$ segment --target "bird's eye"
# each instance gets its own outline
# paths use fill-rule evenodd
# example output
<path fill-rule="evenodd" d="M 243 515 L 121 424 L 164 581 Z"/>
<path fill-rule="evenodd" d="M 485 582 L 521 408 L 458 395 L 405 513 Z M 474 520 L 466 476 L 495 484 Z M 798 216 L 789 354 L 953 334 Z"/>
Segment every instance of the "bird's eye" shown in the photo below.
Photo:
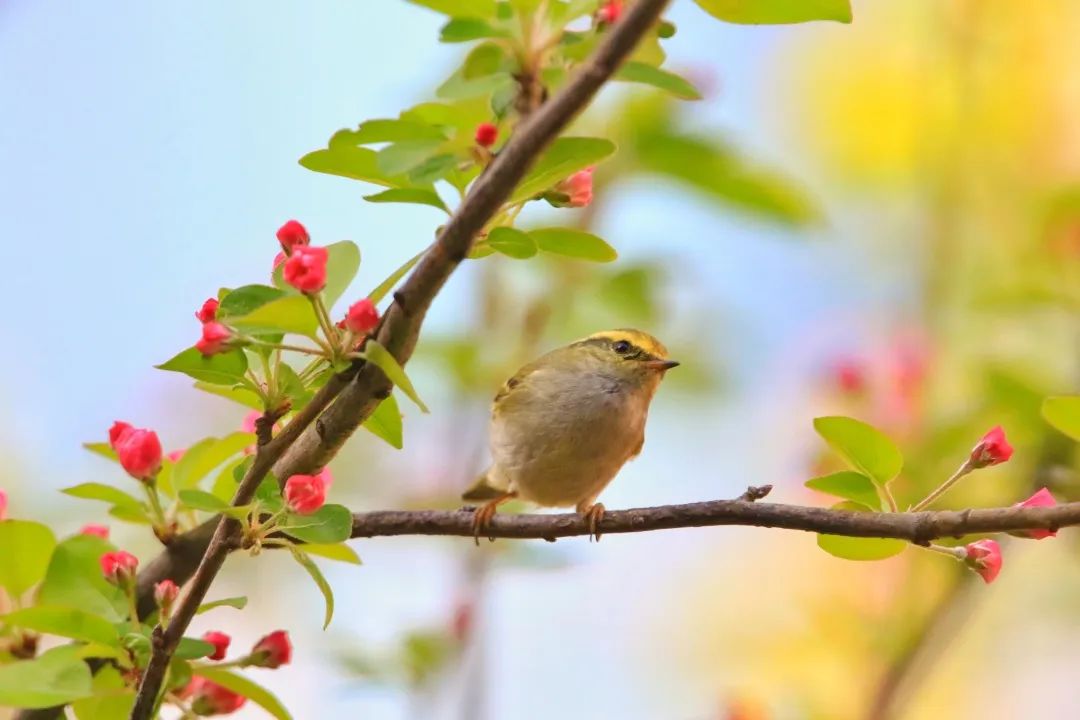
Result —
<path fill-rule="evenodd" d="M 615 352 L 621 355 L 625 355 L 632 349 L 632 344 L 625 340 L 621 340 L 614 343 L 612 347 Z"/>

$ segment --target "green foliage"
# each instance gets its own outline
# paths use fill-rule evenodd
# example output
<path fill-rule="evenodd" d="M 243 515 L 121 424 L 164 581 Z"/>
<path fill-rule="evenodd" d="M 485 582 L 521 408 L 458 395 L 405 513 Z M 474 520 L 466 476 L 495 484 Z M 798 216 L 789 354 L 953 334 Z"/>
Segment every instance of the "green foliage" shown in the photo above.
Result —
<path fill-rule="evenodd" d="M 385 400 L 381 401 L 368 419 L 363 423 L 363 427 L 395 448 L 399 450 L 403 448 L 403 429 L 402 416 L 396 398 L 391 394 Z"/>
<path fill-rule="evenodd" d="M 284 333 L 292 333 L 312 338 L 317 336 L 319 326 L 318 321 L 309 299 L 303 295 L 288 295 L 267 303 L 246 315 L 230 319 L 230 324 L 239 330 L 249 334 Z M 212 359 L 220 356 L 215 354 Z M 229 382 L 236 382 L 235 378 Z"/>
<path fill-rule="evenodd" d="M 240 610 L 246 607 L 249 599 L 245 596 L 236 596 L 217 600 L 201 604 L 196 611 L 196 614 L 202 614 L 218 607 L 230 607 Z"/>
<path fill-rule="evenodd" d="M 289 513 L 282 524 L 281 529 L 286 534 L 303 542 L 322 544 L 334 544 L 346 540 L 351 536 L 352 526 L 352 516 L 348 508 L 337 504 L 326 504 L 313 513 L 306 515 Z"/>
<path fill-rule="evenodd" d="M 819 435 L 839 454 L 848 462 L 880 486 L 886 485 L 898 475 L 903 465 L 903 458 L 900 452 L 888 437 L 866 423 L 848 417 L 819 417 L 814 420 L 814 426 Z"/>
<path fill-rule="evenodd" d="M 118 587 L 107 582 L 103 576 L 99 562 L 101 556 L 114 547 L 99 537 L 79 534 L 66 539 L 56 545 L 42 583 L 37 594 L 37 602 L 41 605 L 50 606 L 73 607 L 94 615 L 103 617 L 112 622 L 118 622 L 126 618 L 126 600 L 123 593 Z"/>
<path fill-rule="evenodd" d="M 192 669 L 194 674 L 200 676 L 247 698 L 265 710 L 273 717 L 279 720 L 292 720 L 292 717 L 283 705 L 271 692 L 247 678 L 230 670 L 217 668 L 213 666 L 195 665 Z"/>
<path fill-rule="evenodd" d="M 448 212 L 449 210 L 439 195 L 433 189 L 421 188 L 392 188 L 375 194 L 363 196 L 365 200 L 375 203 L 401 203 L 427 205 Z"/>
<path fill-rule="evenodd" d="M 611 262 L 617 258 L 617 252 L 604 240 L 590 233 L 570 228 L 542 228 L 529 231 L 529 236 L 533 239 L 540 250 L 548 253 L 597 262 Z"/>
<path fill-rule="evenodd" d="M 490 18 L 495 16 L 496 5 L 495 0 L 408 0 L 413 3 L 452 17 Z"/>
<path fill-rule="evenodd" d="M 245 286 L 229 291 L 220 299 L 216 317 L 220 320 L 227 320 L 234 317 L 241 317 L 250 313 L 270 302 L 283 297 L 286 293 L 283 289 L 263 285 L 256 284 Z"/>
<path fill-rule="evenodd" d="M 344 543 L 338 543 L 334 544 L 304 544 L 303 551 L 309 555 L 313 555 L 336 561 L 357 565 L 362 564 L 360 557 L 352 547 Z"/>
<path fill-rule="evenodd" d="M 256 442 L 255 434 L 242 432 L 235 432 L 220 438 L 207 438 L 190 447 L 177 462 L 174 467 L 171 480 L 173 488 L 178 491 L 194 488 L 211 472 L 231 458 Z"/>
<path fill-rule="evenodd" d="M 670 93 L 678 98 L 686 100 L 698 100 L 703 97 L 690 81 L 678 75 L 643 62 L 627 62 L 616 73 L 615 78 L 619 80 L 649 85 Z"/>
<path fill-rule="evenodd" d="M 439 38 L 440 42 L 449 43 L 465 42 L 488 38 L 505 37 L 509 34 L 506 30 L 494 26 L 486 21 L 475 18 L 453 18 L 441 29 Z"/>
<path fill-rule="evenodd" d="M 76 654 L 73 647 L 67 646 L 49 650 L 36 659 L 19 661 L 0 666 L 0 706 L 15 708 L 43 708 L 66 703 L 91 695 L 92 691 L 90 669 Z"/>
<path fill-rule="evenodd" d="M 320 570 L 304 551 L 295 546 L 290 546 L 293 557 L 309 574 L 323 595 L 325 603 L 325 611 L 323 629 L 325 630 L 331 622 L 334 609 L 334 601 L 332 589 Z"/>
<path fill-rule="evenodd" d="M 562 137 L 555 140 L 539 158 L 511 196 L 509 203 L 514 204 L 528 200 L 545 191 L 576 172 L 594 165 L 614 153 L 616 148 L 614 143 L 606 139 L 582 137 Z"/>
<path fill-rule="evenodd" d="M 817 20 L 827 20 L 850 23 L 852 16 L 849 0 L 695 0 L 700 7 L 713 16 L 728 22 L 742 24 L 784 24 L 799 23 Z"/>
<path fill-rule="evenodd" d="M 35 631 L 88 642 L 92 642 L 107 646 L 114 646 L 119 644 L 119 636 L 113 623 L 101 617 L 77 608 L 51 605 L 38 605 L 13 612 L 2 617 L 3 622 L 9 625 Z"/>
<path fill-rule="evenodd" d="M 128 720 L 133 705 L 136 692 L 127 688 L 118 669 L 107 664 L 95 673 L 92 682 L 93 696 L 74 702 L 72 708 L 78 720 Z"/>
<path fill-rule="evenodd" d="M 507 226 L 501 226 L 493 229 L 488 235 L 486 242 L 492 249 L 506 256 L 517 259 L 527 259 L 536 255 L 538 250 L 536 241 L 526 232 Z"/>
<path fill-rule="evenodd" d="M 1047 422 L 1064 434 L 1080 442 L 1080 396 L 1060 396 L 1046 398 L 1042 405 L 1042 415 Z"/>
<path fill-rule="evenodd" d="M 257 394 L 248 388 L 240 385 L 234 385 L 230 387 L 223 385 L 200 382 L 195 382 L 194 387 L 205 392 L 230 400 L 248 408 L 261 411 L 264 409 L 264 402 Z M 90 444 L 87 444 L 88 450 Z"/>
<path fill-rule="evenodd" d="M 102 501 L 114 506 L 123 506 L 137 508 L 143 508 L 143 502 L 134 496 L 117 488 L 100 483 L 90 482 L 63 489 L 62 493 L 78 498 Z"/>
<path fill-rule="evenodd" d="M 862 473 L 851 471 L 841 471 L 824 476 L 811 479 L 806 482 L 805 486 L 811 489 L 849 500 L 876 511 L 881 509 L 881 500 L 873 480 Z"/>
<path fill-rule="evenodd" d="M 216 385 L 230 385 L 241 384 L 248 366 L 245 354 L 240 350 L 232 350 L 207 357 L 193 347 L 183 351 L 169 360 L 155 367 L 164 370 L 184 373 L 197 380 Z"/>
<path fill-rule="evenodd" d="M 429 413 L 428 409 L 416 392 L 411 382 L 398 362 L 388 350 L 371 338 L 365 345 L 364 350 L 365 359 L 378 367 L 394 385 L 401 389 L 424 413 Z"/>
<path fill-rule="evenodd" d="M 368 298 L 374 303 L 379 303 L 397 284 L 420 260 L 426 252 L 425 250 L 409 259 L 368 294 Z"/>
<path fill-rule="evenodd" d="M 42 580 L 45 576 L 54 549 L 57 543 L 53 532 L 46 526 L 40 523 L 22 520 L 5 520 L 0 522 L 0 588 L 4 588 L 11 596 L 18 597 Z"/>
<path fill-rule="evenodd" d="M 840 558 L 859 561 L 868 561 L 885 559 L 898 554 L 906 548 L 907 544 L 904 540 L 890 539 L 850 537 L 824 534 L 818 534 L 817 539 L 819 547 L 830 554 Z M 870 508 L 855 502 L 847 501 L 834 505 L 833 509 L 867 512 Z"/>
<path fill-rule="evenodd" d="M 174 656 L 177 659 L 186 660 L 202 658 L 211 655 L 215 650 L 214 645 L 206 641 L 197 638 L 183 637 L 178 644 Z"/>

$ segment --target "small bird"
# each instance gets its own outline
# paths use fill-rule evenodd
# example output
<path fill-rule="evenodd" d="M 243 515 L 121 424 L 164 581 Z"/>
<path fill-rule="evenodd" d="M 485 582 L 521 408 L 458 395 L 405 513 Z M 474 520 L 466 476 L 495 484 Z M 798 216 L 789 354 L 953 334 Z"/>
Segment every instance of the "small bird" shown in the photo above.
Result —
<path fill-rule="evenodd" d="M 666 371 L 680 364 L 668 358 L 666 347 L 653 336 L 633 328 L 601 332 L 552 351 L 523 367 L 505 383 L 494 399 L 489 435 L 492 464 L 462 496 L 467 501 L 489 501 L 475 511 L 473 524 L 476 541 L 501 504 L 516 497 L 546 507 L 573 507 L 586 518 L 591 536 L 599 540 L 597 529 L 605 508 L 595 500 L 627 461 L 640 453 L 644 442 L 644 431 L 649 405 Z"/>

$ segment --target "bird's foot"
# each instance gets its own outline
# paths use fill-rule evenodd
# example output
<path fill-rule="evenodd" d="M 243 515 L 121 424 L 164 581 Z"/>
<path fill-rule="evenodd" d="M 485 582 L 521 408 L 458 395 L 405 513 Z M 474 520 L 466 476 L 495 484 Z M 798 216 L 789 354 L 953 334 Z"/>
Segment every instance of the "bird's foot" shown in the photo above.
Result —
<path fill-rule="evenodd" d="M 594 538 L 597 543 L 601 538 L 601 534 L 598 529 L 599 523 L 603 520 L 606 510 L 603 503 L 596 503 L 584 509 L 579 507 L 578 511 L 582 514 L 589 530 L 590 543 Z"/>
<path fill-rule="evenodd" d="M 498 506 L 516 497 L 516 493 L 511 492 L 498 497 L 492 500 L 475 510 L 472 524 L 474 533 L 474 542 L 478 547 L 480 534 L 489 525 L 497 510 Z M 489 541 L 494 541 L 494 537 L 489 537 Z"/>

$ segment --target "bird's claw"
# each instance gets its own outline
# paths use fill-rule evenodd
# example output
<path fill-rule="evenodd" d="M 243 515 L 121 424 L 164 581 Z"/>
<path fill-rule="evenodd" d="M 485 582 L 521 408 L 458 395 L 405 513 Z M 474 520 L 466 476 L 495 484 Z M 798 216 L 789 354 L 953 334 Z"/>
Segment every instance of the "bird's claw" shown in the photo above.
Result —
<path fill-rule="evenodd" d="M 601 538 L 601 534 L 599 530 L 599 525 L 605 515 L 606 511 L 605 506 L 601 503 L 595 503 L 583 512 L 583 517 L 588 527 L 590 543 L 594 540 L 598 543 Z"/>

